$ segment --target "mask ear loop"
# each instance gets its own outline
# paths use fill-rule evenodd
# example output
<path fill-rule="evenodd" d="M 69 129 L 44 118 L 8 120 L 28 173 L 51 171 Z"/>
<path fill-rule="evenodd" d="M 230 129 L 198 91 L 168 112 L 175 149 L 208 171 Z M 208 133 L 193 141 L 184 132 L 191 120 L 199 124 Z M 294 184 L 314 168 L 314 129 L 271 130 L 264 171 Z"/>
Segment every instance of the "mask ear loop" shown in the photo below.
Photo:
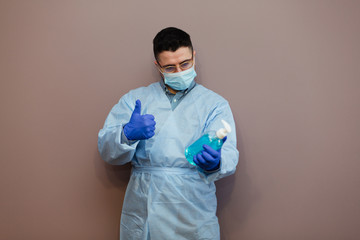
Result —
<path fill-rule="evenodd" d="M 193 63 L 192 68 L 193 66 L 195 71 L 196 70 L 195 67 L 195 58 L 194 51 L 192 48 L 192 59 Z"/>
<path fill-rule="evenodd" d="M 161 68 L 159 63 L 156 59 L 156 63 L 154 63 L 159 72 L 161 76 L 163 81 L 164 81 L 164 76 L 162 70 L 161 72 Z"/>

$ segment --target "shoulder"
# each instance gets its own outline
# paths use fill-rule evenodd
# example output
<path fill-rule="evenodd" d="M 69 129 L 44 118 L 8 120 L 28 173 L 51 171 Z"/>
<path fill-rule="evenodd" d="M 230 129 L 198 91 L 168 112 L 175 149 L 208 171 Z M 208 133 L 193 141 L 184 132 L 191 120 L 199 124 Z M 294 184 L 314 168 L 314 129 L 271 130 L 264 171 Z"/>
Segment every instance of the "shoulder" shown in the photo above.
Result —
<path fill-rule="evenodd" d="M 140 95 L 148 93 L 148 94 L 153 92 L 160 88 L 160 83 L 158 82 L 157 82 L 150 84 L 150 85 L 137 88 L 131 90 L 126 94 L 124 95 Z"/>
<path fill-rule="evenodd" d="M 196 84 L 198 85 L 192 90 L 195 90 L 194 93 L 197 99 L 198 99 L 202 102 L 205 102 L 211 105 L 228 104 L 228 101 L 223 97 L 219 94 L 207 88 L 200 84 Z"/>
<path fill-rule="evenodd" d="M 129 101 L 133 102 L 137 100 L 138 99 L 143 99 L 144 97 L 149 98 L 156 96 L 158 91 L 161 90 L 161 87 L 159 82 L 155 82 L 151 84 L 150 85 L 136 88 L 131 90 L 121 97 L 120 100 Z"/>

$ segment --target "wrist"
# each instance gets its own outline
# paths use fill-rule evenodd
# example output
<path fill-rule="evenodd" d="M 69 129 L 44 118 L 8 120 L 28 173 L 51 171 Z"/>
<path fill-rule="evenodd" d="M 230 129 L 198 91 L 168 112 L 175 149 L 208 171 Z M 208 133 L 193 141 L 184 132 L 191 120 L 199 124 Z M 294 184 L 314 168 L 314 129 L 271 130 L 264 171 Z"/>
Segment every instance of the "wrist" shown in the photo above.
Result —
<path fill-rule="evenodd" d="M 124 135 L 127 139 L 128 140 L 133 140 L 135 139 L 131 139 L 129 132 L 129 128 L 128 123 L 123 126 L 123 131 Z"/>
<path fill-rule="evenodd" d="M 220 167 L 220 160 L 215 166 L 204 170 L 206 170 L 206 171 L 210 172 L 218 170 Z"/>

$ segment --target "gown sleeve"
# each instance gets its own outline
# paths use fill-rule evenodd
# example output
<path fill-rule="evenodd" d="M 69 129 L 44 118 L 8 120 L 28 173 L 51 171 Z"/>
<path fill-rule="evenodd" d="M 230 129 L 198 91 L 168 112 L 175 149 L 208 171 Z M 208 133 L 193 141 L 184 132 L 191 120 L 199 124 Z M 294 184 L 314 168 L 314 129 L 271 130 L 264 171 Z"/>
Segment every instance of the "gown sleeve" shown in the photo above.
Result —
<path fill-rule="evenodd" d="M 137 145 L 139 141 L 129 141 L 126 137 L 123 132 L 123 126 L 129 121 L 134 108 L 135 103 L 128 104 L 127 95 L 124 95 L 119 101 L 112 109 L 106 119 L 105 123 L 103 127 L 99 132 L 98 137 L 98 149 L 101 156 L 103 160 L 110 164 L 115 165 L 122 165 L 127 163 L 131 161 L 134 157 Z"/>
<path fill-rule="evenodd" d="M 232 174 L 235 172 L 237 163 L 238 163 L 239 153 L 237 149 L 236 131 L 235 124 L 231 110 L 229 105 L 227 101 L 223 101 L 215 106 L 207 118 L 204 129 L 204 132 L 212 130 L 216 131 L 217 130 L 224 127 L 220 119 L 223 119 L 230 124 L 231 128 L 231 132 L 228 134 L 227 139 L 221 149 L 221 155 L 220 166 L 217 170 L 210 172 L 205 171 L 199 168 L 198 169 L 200 177 L 207 183 L 215 181 Z"/>

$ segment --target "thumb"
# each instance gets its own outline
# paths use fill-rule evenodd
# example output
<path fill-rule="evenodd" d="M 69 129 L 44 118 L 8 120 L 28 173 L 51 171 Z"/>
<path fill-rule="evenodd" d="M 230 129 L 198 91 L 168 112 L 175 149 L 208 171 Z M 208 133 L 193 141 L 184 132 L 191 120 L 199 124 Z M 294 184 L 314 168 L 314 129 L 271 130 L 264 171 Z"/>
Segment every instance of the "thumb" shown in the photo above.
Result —
<path fill-rule="evenodd" d="M 141 102 L 139 99 L 137 100 L 136 101 L 135 107 L 133 113 L 141 114 Z"/>

